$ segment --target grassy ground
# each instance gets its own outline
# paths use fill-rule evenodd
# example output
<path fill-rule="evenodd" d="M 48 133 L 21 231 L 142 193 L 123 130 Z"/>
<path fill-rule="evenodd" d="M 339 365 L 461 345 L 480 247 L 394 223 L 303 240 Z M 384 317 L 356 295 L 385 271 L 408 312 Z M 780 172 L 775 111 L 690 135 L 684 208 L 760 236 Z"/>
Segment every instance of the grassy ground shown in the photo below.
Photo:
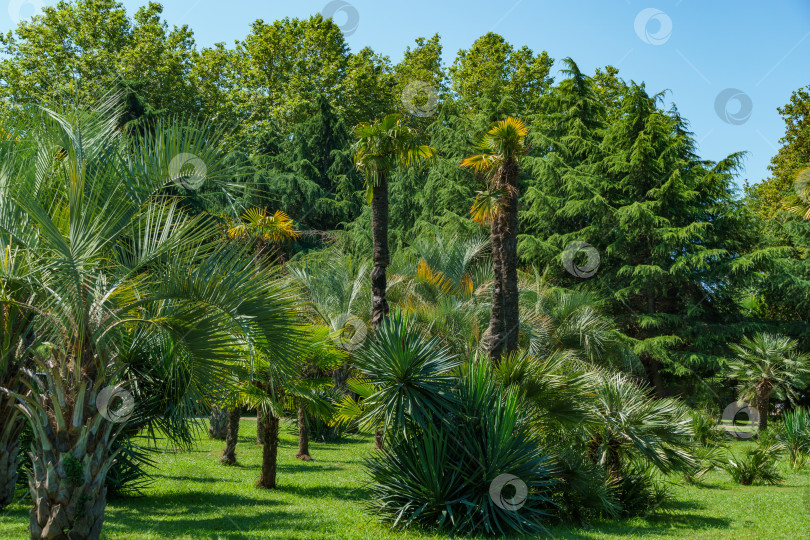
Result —
<path fill-rule="evenodd" d="M 280 451 L 279 490 L 267 491 L 253 487 L 260 468 L 260 447 L 255 442 L 255 421 L 242 420 L 237 454 L 240 465 L 226 468 L 217 463 L 224 443 L 205 439 L 192 452 L 172 452 L 159 455 L 155 481 L 142 498 L 110 500 L 107 509 L 103 537 L 113 539 L 167 539 L 171 538 L 312 540 L 317 539 L 371 539 L 446 538 L 427 534 L 391 532 L 364 511 L 364 474 L 361 459 L 372 448 L 369 438 L 357 437 L 341 444 L 312 444 L 311 451 L 315 461 L 306 463 L 294 459 L 295 439 L 285 427 Z M 575 539 L 666 538 L 757 539 L 810 539 L 810 472 L 791 473 L 783 485 L 745 487 L 732 484 L 725 473 L 711 473 L 700 486 L 674 484 L 675 508 L 667 512 L 656 512 L 644 518 L 593 523 L 589 530 L 558 527 L 551 530 L 554 537 Z M 27 539 L 29 502 L 26 498 L 0 513 L 0 539 Z"/>

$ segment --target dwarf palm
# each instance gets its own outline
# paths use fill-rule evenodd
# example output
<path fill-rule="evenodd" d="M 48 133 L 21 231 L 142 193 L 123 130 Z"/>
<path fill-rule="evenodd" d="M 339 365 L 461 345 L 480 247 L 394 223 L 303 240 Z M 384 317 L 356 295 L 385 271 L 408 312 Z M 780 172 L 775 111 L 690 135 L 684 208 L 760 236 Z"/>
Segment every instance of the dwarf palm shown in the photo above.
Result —
<path fill-rule="evenodd" d="M 738 381 L 740 394 L 742 399 L 756 398 L 756 407 L 759 414 L 759 423 L 758 427 L 760 431 L 766 430 L 769 405 L 772 395 L 793 400 L 796 396 L 796 389 L 805 388 L 810 380 L 810 355 L 797 352 L 797 343 L 786 336 L 767 334 L 758 334 L 751 338 L 744 338 L 740 344 L 730 346 L 737 355 L 729 364 L 728 376 Z"/>
<path fill-rule="evenodd" d="M 390 262 L 388 243 L 388 217 L 389 213 L 388 184 L 391 176 L 397 167 L 407 167 L 431 157 L 434 153 L 434 149 L 428 146 L 420 145 L 415 131 L 408 127 L 401 114 L 389 114 L 379 121 L 361 124 L 355 128 L 355 134 L 358 140 L 355 144 L 355 166 L 365 177 L 368 199 L 372 206 L 373 268 L 371 275 L 372 297 L 372 326 L 377 326 L 390 311 L 386 298 L 386 269 Z"/>
<path fill-rule="evenodd" d="M 190 217 L 166 191 L 173 181 L 191 185 L 190 177 L 217 184 L 224 176 L 216 144 L 218 133 L 207 126 L 159 125 L 142 137 L 122 137 L 116 127 L 120 113 L 112 100 L 93 113 L 46 114 L 26 133 L 20 153 L 4 165 L 0 179 L 0 230 L 28 258 L 28 281 L 36 297 L 34 327 L 38 338 L 46 344 L 32 357 L 37 369 L 24 371 L 26 392 L 12 392 L 33 430 L 32 465 L 29 481 L 33 505 L 30 522 L 31 538 L 77 537 L 96 538 L 100 535 L 106 499 L 104 478 L 115 457 L 110 447 L 125 428 L 130 407 L 114 410 L 108 396 L 138 394 L 138 380 L 127 379 L 129 361 L 146 349 L 171 350 L 170 356 L 159 355 L 159 361 L 184 371 L 184 398 L 194 401 L 207 399 L 209 389 L 227 382 L 226 374 L 245 365 L 257 349 L 274 358 L 295 347 L 296 334 L 287 290 L 255 268 L 241 249 L 217 249 L 215 223 L 204 215 Z M 188 171 L 189 156 L 193 156 L 194 170 Z"/>
<path fill-rule="evenodd" d="M 474 214 L 484 214 L 491 217 L 491 234 L 494 277 L 492 314 L 489 331 L 490 340 L 489 351 L 491 358 L 499 358 L 504 349 L 508 352 L 517 350 L 519 329 L 519 299 L 517 265 L 518 201 L 518 183 L 521 159 L 529 150 L 526 140 L 528 128 L 521 120 L 510 117 L 494 125 L 482 138 L 477 145 L 482 153 L 465 158 L 460 166 L 472 168 L 476 172 L 486 172 L 489 176 L 488 191 L 480 194 L 474 209 Z"/>

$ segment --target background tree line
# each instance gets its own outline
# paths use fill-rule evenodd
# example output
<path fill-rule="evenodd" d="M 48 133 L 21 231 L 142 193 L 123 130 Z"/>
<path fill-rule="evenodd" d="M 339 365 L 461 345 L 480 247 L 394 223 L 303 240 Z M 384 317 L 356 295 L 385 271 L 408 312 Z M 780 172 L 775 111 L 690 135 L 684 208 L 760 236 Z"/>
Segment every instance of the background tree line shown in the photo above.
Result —
<path fill-rule="evenodd" d="M 522 119 L 528 127 L 527 151 L 517 184 L 520 195 L 518 242 L 519 265 L 559 287 L 584 290 L 600 299 L 604 312 L 613 318 L 659 395 L 678 393 L 708 399 L 706 382 L 718 379 L 731 352 L 726 345 L 756 331 L 776 331 L 806 340 L 809 305 L 808 222 L 784 209 L 798 173 L 810 164 L 810 89 L 799 89 L 779 112 L 786 121 L 786 135 L 771 167 L 772 177 L 740 193 L 735 184 L 745 153 L 707 159 L 699 155 L 686 118 L 642 83 L 624 80 L 612 65 L 585 75 L 571 58 L 556 63 L 545 53 L 514 45 L 493 33 L 484 35 L 445 64 L 440 36 L 419 37 L 397 63 L 367 47 L 352 53 L 338 26 L 316 14 L 305 20 L 255 21 L 245 39 L 198 50 L 189 27 L 171 27 L 161 18 L 162 6 L 151 2 L 129 17 L 121 3 L 110 0 L 83 0 L 56 4 L 1 38 L 5 57 L 0 63 L 0 91 L 5 115 L 25 116 L 37 102 L 78 103 L 96 100 L 112 91 L 123 91 L 127 101 L 121 129 L 147 131 L 156 119 L 205 116 L 226 127 L 230 181 L 244 188 L 237 200 L 208 183 L 198 190 L 176 187 L 190 208 L 236 219 L 248 207 L 286 211 L 302 232 L 285 257 L 301 260 L 331 244 L 350 255 L 365 256 L 371 251 L 371 213 L 364 182 L 353 166 L 354 126 L 394 112 L 402 114 L 436 155 L 422 166 L 391 173 L 389 232 L 392 253 L 415 253 L 437 236 L 467 238 L 486 234 L 469 212 L 476 195 L 488 192 L 483 178 L 458 164 L 471 153 L 475 137 L 509 115 Z M 588 242 L 600 256 L 595 276 L 585 280 L 566 271 L 562 258 L 572 242 Z M 583 252 L 573 262 L 583 264 Z"/>

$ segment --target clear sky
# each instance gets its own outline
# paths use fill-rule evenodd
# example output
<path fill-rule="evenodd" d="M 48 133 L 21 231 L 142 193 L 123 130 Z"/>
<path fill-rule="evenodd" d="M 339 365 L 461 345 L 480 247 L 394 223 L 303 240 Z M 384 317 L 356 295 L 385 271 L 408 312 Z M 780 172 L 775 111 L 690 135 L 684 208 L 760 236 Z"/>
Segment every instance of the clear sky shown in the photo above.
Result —
<path fill-rule="evenodd" d="M 442 35 L 445 63 L 450 64 L 459 49 L 469 47 L 476 38 L 491 30 L 499 33 L 516 46 L 526 45 L 536 51 L 546 50 L 556 60 L 571 56 L 587 74 L 608 63 L 617 67 L 625 80 L 645 81 L 651 93 L 667 89 L 666 104 L 673 102 L 690 122 L 703 158 L 717 160 L 734 151 L 749 151 L 740 185 L 747 179 L 754 183 L 767 176 L 767 165 L 777 149 L 785 127 L 775 108 L 787 103 L 792 91 L 810 83 L 810 0 L 507 0 L 500 2 L 473 0 L 338 0 L 343 4 L 333 17 L 338 24 L 357 23 L 346 39 L 354 52 L 367 45 L 397 61 L 417 36 Z M 325 10 L 330 0 L 183 0 L 166 0 L 163 14 L 170 25 L 190 24 L 200 48 L 222 41 L 230 44 L 246 35 L 250 22 L 260 18 L 268 22 L 285 17 L 305 17 Z M 3 32 L 13 27 L 10 12 L 29 17 L 40 0 L 10 0 L 8 13 L 0 14 Z M 146 0 L 124 0 L 131 13 Z"/>

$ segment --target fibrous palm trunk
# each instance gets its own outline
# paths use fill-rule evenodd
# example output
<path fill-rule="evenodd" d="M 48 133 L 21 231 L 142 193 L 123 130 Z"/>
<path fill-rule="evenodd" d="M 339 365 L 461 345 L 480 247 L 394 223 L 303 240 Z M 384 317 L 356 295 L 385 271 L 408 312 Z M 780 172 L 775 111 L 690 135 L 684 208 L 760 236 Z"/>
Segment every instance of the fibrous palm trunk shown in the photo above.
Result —
<path fill-rule="evenodd" d="M 210 418 L 209 433 L 210 437 L 217 440 L 225 440 L 227 435 L 228 419 L 228 411 L 227 411 L 218 407 L 212 407 Z"/>
<path fill-rule="evenodd" d="M 270 489 L 276 489 L 276 483 L 277 463 L 279 428 L 279 423 L 280 419 L 272 414 L 267 414 L 263 416 L 264 428 L 264 441 L 262 453 L 262 465 L 261 474 L 256 486 Z"/>
<path fill-rule="evenodd" d="M 298 459 L 305 461 L 311 461 L 312 459 L 310 455 L 308 446 L 309 440 L 309 433 L 306 409 L 301 405 L 299 405 L 298 410 L 298 450 L 295 457 Z"/>
<path fill-rule="evenodd" d="M 502 225 L 498 211 L 492 220 L 491 241 L 493 273 L 492 305 L 488 330 L 489 339 L 488 346 L 489 357 L 494 361 L 498 361 L 502 354 L 505 343 L 504 336 L 504 289 L 502 265 L 502 240 L 501 231 Z"/>
<path fill-rule="evenodd" d="M 519 222 L 518 213 L 519 207 L 518 188 L 517 184 L 518 174 L 517 164 L 513 161 L 505 164 L 499 174 L 502 178 L 505 190 L 501 220 L 502 227 L 500 232 L 502 253 L 501 257 L 502 273 L 504 315 L 504 342 L 505 352 L 509 353 L 517 350 L 519 334 L 519 293 L 517 267 L 518 263 L 517 246 L 517 238 Z"/>
<path fill-rule="evenodd" d="M 24 418 L 16 406 L 12 397 L 0 393 L 0 511 L 13 502 L 18 473 L 18 458 L 20 446 L 20 438 L 24 425 Z"/>
<path fill-rule="evenodd" d="M 227 465 L 232 465 L 236 463 L 236 456 L 235 452 L 238 438 L 239 423 L 241 416 L 241 412 L 237 406 L 233 409 L 228 411 L 228 422 L 226 440 L 226 447 L 220 460 L 223 463 Z"/>
<path fill-rule="evenodd" d="M 372 327 L 378 326 L 389 313 L 389 308 L 386 298 L 386 270 L 389 263 L 388 228 L 389 210 L 388 187 L 388 178 L 382 174 L 377 185 L 373 185 L 372 206 L 373 267 L 371 274 L 372 300 L 372 317 L 371 321 Z"/>
<path fill-rule="evenodd" d="M 767 380 L 764 380 L 757 384 L 756 389 L 757 411 L 759 415 L 758 424 L 758 430 L 761 432 L 767 430 L 767 423 L 770 398 L 773 390 L 771 382 Z"/>
<path fill-rule="evenodd" d="M 257 411 L 257 444 L 264 444 L 264 427 L 263 414 L 260 407 Z"/>

